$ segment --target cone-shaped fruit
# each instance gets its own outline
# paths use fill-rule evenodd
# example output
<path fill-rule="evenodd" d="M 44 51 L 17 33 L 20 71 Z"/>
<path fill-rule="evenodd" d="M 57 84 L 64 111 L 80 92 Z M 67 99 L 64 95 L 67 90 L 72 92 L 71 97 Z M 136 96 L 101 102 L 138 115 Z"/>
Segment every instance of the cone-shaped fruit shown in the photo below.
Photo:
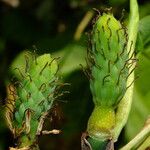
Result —
<path fill-rule="evenodd" d="M 9 127 L 13 133 L 15 137 L 19 139 L 17 147 L 21 148 L 33 145 L 36 140 L 37 135 L 41 130 L 44 118 L 48 112 L 51 108 L 54 100 L 54 92 L 57 86 L 56 81 L 58 78 L 56 74 L 58 69 L 57 63 L 56 60 L 51 58 L 50 54 L 45 54 L 43 55 L 38 57 L 34 60 L 30 58 L 26 63 L 26 68 L 24 73 L 19 72 L 22 76 L 22 79 L 18 79 L 20 80 L 8 86 L 8 94 L 6 108 L 6 117 Z"/>
<path fill-rule="evenodd" d="M 125 93 L 127 88 L 127 81 L 129 74 L 129 61 L 130 59 L 127 50 L 127 32 L 125 28 L 121 24 L 118 20 L 116 20 L 112 14 L 104 14 L 98 18 L 94 25 L 93 30 L 91 34 L 91 47 L 89 52 L 90 70 L 90 86 L 92 93 L 95 106 L 94 110 L 89 119 L 88 124 L 87 130 L 90 136 L 97 139 L 102 140 L 107 140 L 112 138 L 112 131 L 115 125 L 115 109 Z"/>

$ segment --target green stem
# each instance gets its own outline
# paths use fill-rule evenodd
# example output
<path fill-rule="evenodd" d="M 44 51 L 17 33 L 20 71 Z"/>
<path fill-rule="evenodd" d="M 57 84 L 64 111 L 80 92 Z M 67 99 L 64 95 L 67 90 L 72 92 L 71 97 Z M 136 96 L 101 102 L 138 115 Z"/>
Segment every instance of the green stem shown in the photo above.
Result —
<path fill-rule="evenodd" d="M 91 146 L 93 150 L 102 150 L 106 149 L 108 142 L 109 141 L 100 141 L 96 139 L 94 139 L 91 137 L 90 137 L 87 139 Z"/>
<path fill-rule="evenodd" d="M 18 148 L 29 147 L 34 147 L 30 149 L 35 150 L 39 150 L 38 144 L 37 141 L 37 134 L 36 136 L 37 131 L 38 121 L 35 121 L 31 120 L 30 125 L 30 129 L 29 133 L 25 132 L 21 134 L 18 140 Z"/>
<path fill-rule="evenodd" d="M 150 117 L 147 121 L 146 125 L 145 126 L 141 131 L 139 134 L 138 133 L 134 139 L 133 139 L 126 145 L 122 148 L 119 150 L 131 150 L 131 148 L 132 148 L 141 142 L 144 138 L 145 136 L 146 138 L 146 134 L 147 136 L 150 132 Z"/>
<path fill-rule="evenodd" d="M 131 83 L 134 81 L 134 71 L 130 76 L 127 81 L 127 86 L 132 85 L 130 87 L 127 91 L 125 95 L 119 104 L 118 107 L 116 115 L 116 125 L 114 131 L 114 141 L 117 141 L 118 138 L 122 129 L 125 125 L 127 121 L 131 107 L 132 101 L 133 92 L 134 84 L 131 85 Z M 128 28 L 128 35 L 129 37 L 127 45 L 127 49 L 128 53 L 130 50 L 129 59 L 130 57 L 134 51 L 137 36 L 138 28 L 139 18 L 138 5 L 137 0 L 130 0 L 130 16 Z M 129 72 L 133 69 L 134 65 L 130 68 Z"/>
<path fill-rule="evenodd" d="M 146 149 L 150 148 L 150 136 L 148 136 L 143 143 L 139 146 L 137 150 L 146 150 Z"/>
<path fill-rule="evenodd" d="M 18 147 L 20 148 L 25 147 L 29 147 L 36 144 L 34 144 L 35 142 L 35 141 L 31 139 L 26 135 L 23 136 L 19 138 L 19 143 L 20 143 Z"/>

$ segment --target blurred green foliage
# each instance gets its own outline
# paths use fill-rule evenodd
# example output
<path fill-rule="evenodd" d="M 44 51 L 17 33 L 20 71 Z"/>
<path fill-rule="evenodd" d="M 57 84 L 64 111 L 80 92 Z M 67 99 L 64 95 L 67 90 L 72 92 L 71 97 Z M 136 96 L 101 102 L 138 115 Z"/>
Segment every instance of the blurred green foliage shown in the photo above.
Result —
<path fill-rule="evenodd" d="M 70 83 L 72 84 L 65 89 L 70 91 L 70 94 L 66 94 L 57 101 L 57 105 L 53 107 L 56 113 L 53 113 L 52 123 L 49 118 L 45 124 L 45 128 L 51 129 L 55 128 L 63 130 L 60 135 L 55 135 L 40 137 L 40 144 L 41 150 L 57 149 L 62 150 L 75 150 L 80 149 L 80 141 L 81 133 L 85 131 L 88 118 L 93 108 L 92 99 L 89 87 L 89 83 L 80 66 L 81 63 L 85 67 L 85 61 L 87 45 L 87 39 L 86 32 L 90 30 L 92 25 L 91 23 L 86 27 L 79 42 L 74 40 L 74 35 L 79 24 L 88 10 L 90 10 L 94 7 L 101 10 L 101 12 L 106 8 L 112 6 L 114 15 L 119 19 L 121 16 L 123 7 L 126 11 L 124 17 L 128 17 L 128 0 L 109 0 L 107 1 L 103 0 L 99 1 L 93 0 L 43 0 L 44 1 L 36 0 L 32 0 L 28 1 L 24 0 L 20 0 L 20 4 L 16 9 L 1 1 L 0 2 L 0 98 L 2 99 L 1 108 L 1 113 L 2 115 L 6 96 L 5 87 L 11 77 L 10 76 L 10 71 L 16 64 L 20 65 L 24 65 L 24 50 L 34 51 L 33 44 L 37 47 L 36 54 L 51 53 L 56 57 L 61 57 L 59 61 L 60 67 L 60 73 L 64 82 Z M 147 0 L 143 1 L 139 0 L 140 16 L 140 20 L 138 40 L 136 47 L 137 55 L 139 59 L 138 66 L 136 73 L 139 77 L 135 83 L 135 87 L 134 98 L 132 108 L 127 125 L 123 131 L 116 146 L 121 145 L 131 139 L 139 132 L 150 112 L 150 65 L 150 15 L 149 11 L 150 9 L 150 2 Z M 4 150 L 13 145 L 14 142 L 11 134 L 4 123 L 4 120 L 1 116 L 0 121 L 0 150 Z"/>

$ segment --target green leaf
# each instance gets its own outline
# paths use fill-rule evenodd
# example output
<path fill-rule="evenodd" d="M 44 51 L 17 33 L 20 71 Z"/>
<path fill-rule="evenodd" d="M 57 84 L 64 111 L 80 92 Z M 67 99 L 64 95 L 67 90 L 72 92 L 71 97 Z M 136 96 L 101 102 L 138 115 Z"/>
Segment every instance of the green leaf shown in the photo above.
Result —
<path fill-rule="evenodd" d="M 22 77 L 20 73 L 19 74 L 19 70 L 22 72 L 22 74 L 25 74 L 25 56 L 29 56 L 27 57 L 32 58 L 31 52 L 30 54 L 28 50 L 28 52 L 26 51 L 22 51 L 21 53 L 17 55 L 17 56 L 12 63 L 10 68 L 10 72 L 13 73 L 16 78 L 21 79 Z M 16 68 L 20 68 L 19 69 L 18 71 Z"/>
<path fill-rule="evenodd" d="M 148 44 L 150 41 L 150 15 L 147 16 L 140 20 L 139 27 L 139 31 L 141 34 L 143 41 L 144 45 Z"/>
<path fill-rule="evenodd" d="M 139 25 L 139 29 L 138 29 L 139 31 L 137 37 L 136 46 L 135 51 L 136 49 L 136 52 L 144 51 L 144 53 L 146 49 L 144 48 L 147 47 L 150 43 L 150 24 L 149 26 L 150 22 L 150 15 L 149 15 L 145 17 L 140 20 Z"/>
<path fill-rule="evenodd" d="M 135 49 L 136 53 L 137 53 L 143 50 L 144 49 L 144 45 L 141 33 L 139 32 L 137 35 L 137 39 Z"/>
<path fill-rule="evenodd" d="M 141 129 L 143 126 L 145 121 L 150 113 L 150 87 L 150 79 L 149 81 L 150 72 L 149 68 L 150 64 L 150 57 L 149 59 L 150 53 L 150 46 L 149 49 L 146 50 L 146 56 L 145 58 L 145 54 L 141 53 L 140 53 L 138 58 L 139 60 L 138 67 L 136 71 L 135 76 L 139 75 L 139 77 L 135 83 L 135 87 L 134 91 L 132 107 L 129 117 L 129 119 L 126 126 L 126 134 L 128 139 L 130 139 L 134 137 Z"/>
<path fill-rule="evenodd" d="M 73 42 L 67 45 L 62 49 L 59 51 L 55 53 L 53 53 L 53 56 L 56 57 L 60 57 L 60 64 L 59 62 L 60 67 L 60 71 L 63 76 L 65 76 L 73 72 L 74 71 L 81 69 L 80 63 L 81 64 L 84 66 L 85 66 L 86 48 L 82 43 L 82 45 L 78 43 L 74 42 Z"/>

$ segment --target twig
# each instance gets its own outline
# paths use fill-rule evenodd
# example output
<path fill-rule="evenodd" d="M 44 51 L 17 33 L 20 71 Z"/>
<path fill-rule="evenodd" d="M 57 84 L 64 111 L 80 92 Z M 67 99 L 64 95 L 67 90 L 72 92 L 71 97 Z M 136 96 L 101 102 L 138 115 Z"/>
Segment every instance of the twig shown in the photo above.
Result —
<path fill-rule="evenodd" d="M 136 138 L 134 138 L 126 145 L 122 148 L 119 150 L 131 150 L 131 148 L 132 148 L 141 142 L 144 137 L 150 133 L 150 118 L 148 118 L 143 129 L 139 132 L 141 133 L 139 133 L 134 137 Z"/>
<path fill-rule="evenodd" d="M 17 148 L 10 147 L 9 150 L 30 150 L 30 147 Z"/>
<path fill-rule="evenodd" d="M 95 11 L 91 10 L 87 12 L 79 24 L 74 35 L 74 39 L 77 40 L 79 40 L 84 30 L 92 18 L 94 14 L 94 12 Z"/>
<path fill-rule="evenodd" d="M 20 3 L 20 1 L 18 0 L 1 0 L 4 2 L 9 5 L 13 7 L 18 7 Z"/>
<path fill-rule="evenodd" d="M 62 131 L 56 129 L 52 129 L 54 130 L 48 131 L 46 130 L 42 131 L 43 136 L 44 135 L 51 134 L 58 134 Z"/>
<path fill-rule="evenodd" d="M 138 150 L 148 150 L 149 147 L 150 149 L 150 134 L 143 142 L 137 149 Z"/>

